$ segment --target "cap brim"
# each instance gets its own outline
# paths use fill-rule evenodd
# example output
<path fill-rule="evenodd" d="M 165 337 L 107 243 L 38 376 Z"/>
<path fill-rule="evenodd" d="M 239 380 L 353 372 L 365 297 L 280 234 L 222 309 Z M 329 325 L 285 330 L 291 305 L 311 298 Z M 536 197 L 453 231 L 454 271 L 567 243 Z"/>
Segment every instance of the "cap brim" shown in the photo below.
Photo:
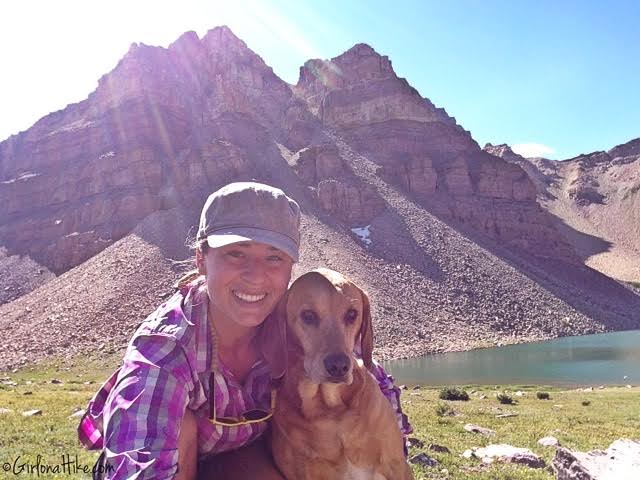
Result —
<path fill-rule="evenodd" d="M 227 229 L 223 231 L 216 232 L 207 236 L 207 244 L 212 248 L 217 248 L 236 243 L 250 241 L 260 242 L 277 248 L 291 257 L 294 262 L 297 262 L 299 258 L 298 247 L 294 241 L 288 237 L 279 233 L 261 229 L 253 228 L 240 228 L 236 229 Z"/>

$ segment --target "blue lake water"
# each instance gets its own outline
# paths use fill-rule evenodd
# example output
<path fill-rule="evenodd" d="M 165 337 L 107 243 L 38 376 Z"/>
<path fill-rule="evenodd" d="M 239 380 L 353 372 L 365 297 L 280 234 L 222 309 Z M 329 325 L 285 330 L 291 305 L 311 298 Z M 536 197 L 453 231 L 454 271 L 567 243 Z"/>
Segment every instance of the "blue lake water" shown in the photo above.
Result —
<path fill-rule="evenodd" d="M 384 367 L 395 377 L 396 384 L 413 383 L 432 385 L 493 384 L 535 384 L 564 386 L 579 385 L 640 385 L 640 330 L 561 338 L 540 342 L 425 356 L 418 358 L 383 362 Z"/>

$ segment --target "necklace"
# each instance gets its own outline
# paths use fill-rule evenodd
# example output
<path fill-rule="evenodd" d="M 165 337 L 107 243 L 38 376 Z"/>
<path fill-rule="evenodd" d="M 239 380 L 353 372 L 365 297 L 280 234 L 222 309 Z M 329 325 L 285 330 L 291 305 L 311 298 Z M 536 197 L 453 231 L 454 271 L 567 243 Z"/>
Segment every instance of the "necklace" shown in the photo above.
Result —
<path fill-rule="evenodd" d="M 210 327 L 211 331 L 211 336 L 210 334 L 211 342 L 211 373 L 218 369 L 218 341 L 216 329 L 213 320 L 212 315 L 210 315 L 208 307 L 206 312 Z"/>

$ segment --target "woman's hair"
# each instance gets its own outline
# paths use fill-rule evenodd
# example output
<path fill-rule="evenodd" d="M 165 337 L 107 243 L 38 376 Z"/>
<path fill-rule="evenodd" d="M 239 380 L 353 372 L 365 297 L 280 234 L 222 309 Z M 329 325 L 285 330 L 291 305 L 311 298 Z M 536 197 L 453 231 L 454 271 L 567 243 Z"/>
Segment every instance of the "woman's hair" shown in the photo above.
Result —
<path fill-rule="evenodd" d="M 195 240 L 191 243 L 190 248 L 191 250 L 196 251 L 196 250 L 201 252 L 202 254 L 206 254 L 209 248 L 210 248 L 207 242 L 207 238 L 199 240 Z"/>
<path fill-rule="evenodd" d="M 188 271 L 180 277 L 174 285 L 174 288 L 179 289 L 192 281 L 200 275 L 197 268 Z M 195 253 L 197 251 L 201 253 L 202 255 L 206 255 L 210 247 L 209 246 L 206 239 L 202 239 L 200 240 L 194 240 L 186 245 Z M 186 260 L 185 263 L 191 264 L 195 263 L 195 256 L 190 259 Z"/>

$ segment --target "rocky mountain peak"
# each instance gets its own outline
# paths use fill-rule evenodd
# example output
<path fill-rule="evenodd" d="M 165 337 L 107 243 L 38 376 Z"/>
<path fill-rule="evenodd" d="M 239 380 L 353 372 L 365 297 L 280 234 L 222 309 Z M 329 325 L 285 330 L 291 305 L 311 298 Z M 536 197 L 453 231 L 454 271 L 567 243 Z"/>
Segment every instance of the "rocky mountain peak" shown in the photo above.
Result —
<path fill-rule="evenodd" d="M 306 62 L 300 69 L 300 74 L 297 86 L 301 88 L 319 88 L 309 85 L 318 81 L 322 87 L 329 89 L 343 88 L 350 85 L 378 79 L 397 78 L 389 60 L 387 56 L 382 56 L 366 43 L 358 43 L 340 55 L 329 60 L 313 59 Z"/>
<path fill-rule="evenodd" d="M 490 153 L 495 154 L 494 152 L 498 153 L 499 152 L 502 154 L 515 154 L 511 148 L 508 144 L 503 144 L 493 145 L 493 144 L 489 142 L 490 143 L 486 143 L 482 150 L 484 150 Z"/>
<path fill-rule="evenodd" d="M 225 50 L 229 52 L 235 52 L 235 53 L 249 49 L 244 41 L 243 41 L 233 33 L 229 27 L 224 25 L 222 26 L 218 26 L 208 31 L 202 38 L 202 42 L 208 50 Z"/>
<path fill-rule="evenodd" d="M 168 49 L 171 51 L 184 52 L 188 52 L 199 48 L 201 45 L 200 39 L 195 31 L 189 31 L 184 33 L 177 39 L 169 45 Z"/>
<path fill-rule="evenodd" d="M 494 145 L 490 143 L 486 143 L 483 149 L 486 152 L 497 157 L 503 158 L 508 161 L 524 161 L 525 159 L 520 155 L 515 153 L 508 144 L 504 144 Z"/>
<path fill-rule="evenodd" d="M 640 156 L 640 138 L 636 138 L 624 144 L 619 145 L 608 151 L 609 156 L 612 158 L 623 157 L 636 156 Z"/>

